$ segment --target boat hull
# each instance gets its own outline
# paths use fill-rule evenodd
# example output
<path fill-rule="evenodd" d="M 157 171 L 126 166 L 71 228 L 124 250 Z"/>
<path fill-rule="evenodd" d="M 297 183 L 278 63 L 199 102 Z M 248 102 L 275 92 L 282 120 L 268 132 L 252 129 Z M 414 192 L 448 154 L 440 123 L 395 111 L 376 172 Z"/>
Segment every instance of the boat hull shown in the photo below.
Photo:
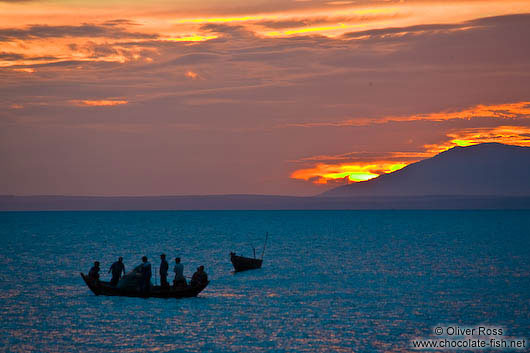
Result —
<path fill-rule="evenodd" d="M 82 273 L 81 276 L 89 288 L 95 295 L 114 296 L 137 297 L 148 298 L 152 297 L 159 298 L 183 298 L 196 297 L 208 285 L 209 281 L 204 284 L 197 286 L 188 286 L 181 288 L 175 289 L 171 287 L 166 289 L 159 286 L 152 286 L 149 292 L 143 293 L 133 290 L 126 290 L 111 286 L 109 282 L 101 281 L 95 281 Z"/>
<path fill-rule="evenodd" d="M 248 270 L 257 269 L 261 268 L 262 264 L 262 259 L 249 258 L 241 256 L 236 255 L 232 253 L 231 256 L 231 261 L 233 265 L 236 272 L 239 272 Z"/>

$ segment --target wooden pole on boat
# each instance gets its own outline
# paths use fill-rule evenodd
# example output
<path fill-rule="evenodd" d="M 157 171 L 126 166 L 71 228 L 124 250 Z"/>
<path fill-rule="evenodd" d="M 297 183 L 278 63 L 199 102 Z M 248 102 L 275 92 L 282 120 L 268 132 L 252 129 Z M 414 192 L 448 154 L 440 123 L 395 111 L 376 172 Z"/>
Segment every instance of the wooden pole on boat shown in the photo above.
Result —
<path fill-rule="evenodd" d="M 266 234 L 266 237 L 262 252 L 261 259 L 262 261 L 264 254 L 267 243 L 268 237 L 268 231 Z"/>

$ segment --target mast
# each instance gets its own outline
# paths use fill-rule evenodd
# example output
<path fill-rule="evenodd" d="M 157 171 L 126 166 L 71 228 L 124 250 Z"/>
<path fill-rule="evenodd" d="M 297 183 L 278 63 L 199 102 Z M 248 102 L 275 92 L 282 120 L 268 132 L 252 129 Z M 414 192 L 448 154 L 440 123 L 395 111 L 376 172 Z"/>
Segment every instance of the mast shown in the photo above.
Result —
<path fill-rule="evenodd" d="M 263 258 L 266 247 L 268 238 L 268 231 L 266 234 L 266 237 L 262 252 L 261 257 L 261 261 Z"/>

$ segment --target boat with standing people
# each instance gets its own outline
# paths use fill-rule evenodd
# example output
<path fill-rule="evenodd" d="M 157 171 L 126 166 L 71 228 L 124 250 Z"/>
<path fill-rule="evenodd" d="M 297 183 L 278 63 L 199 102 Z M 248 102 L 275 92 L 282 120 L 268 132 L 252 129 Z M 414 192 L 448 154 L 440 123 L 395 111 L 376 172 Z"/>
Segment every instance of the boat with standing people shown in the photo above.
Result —
<path fill-rule="evenodd" d="M 101 295 L 108 296 L 142 297 L 145 298 L 153 297 L 158 298 L 184 298 L 195 297 L 209 285 L 209 281 L 193 285 L 189 284 L 185 286 L 177 287 L 173 287 L 151 286 L 150 291 L 144 292 L 135 289 L 125 288 L 119 288 L 106 281 L 95 280 L 82 273 L 81 276 L 91 291 L 97 296 Z"/>
<path fill-rule="evenodd" d="M 142 256 L 142 263 L 134 268 L 133 270 L 121 277 L 121 273 L 125 271 L 121 256 L 111 267 L 110 272 L 114 272 L 111 281 L 101 281 L 99 273 L 100 269 L 99 261 L 95 261 L 93 266 L 90 270 L 88 276 L 81 272 L 81 276 L 88 287 L 95 295 L 137 297 L 150 298 L 148 297 L 165 298 L 179 298 L 196 297 L 200 292 L 206 288 L 209 283 L 208 276 L 204 270 L 204 266 L 199 266 L 188 284 L 182 273 L 183 267 L 178 256 L 175 260 L 175 278 L 173 282 L 173 286 L 170 286 L 167 280 L 168 265 L 165 254 L 160 254 L 161 260 L 160 271 L 161 281 L 160 285 L 153 285 L 151 281 L 152 272 L 152 267 L 146 256 Z M 118 263 L 120 265 L 115 272 Z M 155 283 L 156 281 L 156 270 L 155 273 Z"/>

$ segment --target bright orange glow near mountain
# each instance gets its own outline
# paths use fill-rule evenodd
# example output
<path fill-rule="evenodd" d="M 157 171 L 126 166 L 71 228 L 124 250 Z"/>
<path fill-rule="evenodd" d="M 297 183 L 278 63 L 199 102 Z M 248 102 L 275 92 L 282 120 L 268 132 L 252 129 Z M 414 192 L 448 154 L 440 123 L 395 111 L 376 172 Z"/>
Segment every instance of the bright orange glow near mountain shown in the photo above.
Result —
<path fill-rule="evenodd" d="M 327 164 L 319 163 L 315 167 L 297 170 L 291 174 L 291 178 L 309 181 L 315 184 L 326 184 L 331 181 L 343 179 L 347 178 L 348 182 L 357 182 L 369 180 L 375 178 L 384 173 L 391 173 L 417 161 L 418 160 L 411 160 L 400 162 L 391 162 L 374 160 L 369 162 L 346 164 Z M 495 142 L 506 144 L 524 146 L 530 146 L 530 128 L 518 126 L 500 126 L 492 128 L 472 128 L 449 133 L 446 136 L 451 139 L 441 144 L 433 144 L 425 145 L 426 151 L 426 157 L 430 157 L 454 147 L 459 146 L 463 147 L 482 143 Z M 401 153 L 401 157 L 408 157 L 408 153 Z M 409 153 L 410 157 L 415 157 L 417 153 Z"/>
<path fill-rule="evenodd" d="M 296 170 L 291 174 L 291 178 L 309 181 L 315 184 L 327 184 L 332 181 L 345 179 L 349 182 L 356 182 L 370 180 L 382 174 L 392 172 L 400 169 L 423 158 L 428 158 L 456 146 L 468 146 L 482 143 L 495 142 L 512 145 L 530 146 L 530 128 L 525 126 L 514 126 L 502 125 L 491 127 L 482 127 L 452 130 L 446 133 L 447 140 L 443 142 L 424 145 L 425 150 L 420 152 L 387 152 L 388 157 L 395 159 L 402 158 L 403 160 L 391 162 L 380 157 L 369 160 L 334 163 L 322 163 L 318 160 L 341 160 L 344 156 L 329 156 L 308 158 L 302 161 L 313 161 L 318 163 L 313 167 Z M 459 111 L 453 112 L 397 117 L 385 117 L 377 119 L 360 119 L 361 125 L 391 122 L 401 122 L 423 120 L 440 122 L 450 120 L 465 120 L 518 119 L 526 122 L 530 117 L 530 101 L 492 105 L 480 105 Z M 323 123 L 301 124 L 296 126 L 311 127 L 334 126 L 351 126 L 356 124 L 347 121 L 335 123 Z"/>
<path fill-rule="evenodd" d="M 319 163 L 313 168 L 297 170 L 293 173 L 290 178 L 310 181 L 316 184 L 326 184 L 332 180 L 347 179 L 348 182 L 358 182 L 373 179 L 381 174 L 388 173 L 398 170 L 406 166 L 408 163 L 403 162 L 399 163 L 381 161 L 383 162 L 370 163 L 346 164 L 334 165 Z"/>

